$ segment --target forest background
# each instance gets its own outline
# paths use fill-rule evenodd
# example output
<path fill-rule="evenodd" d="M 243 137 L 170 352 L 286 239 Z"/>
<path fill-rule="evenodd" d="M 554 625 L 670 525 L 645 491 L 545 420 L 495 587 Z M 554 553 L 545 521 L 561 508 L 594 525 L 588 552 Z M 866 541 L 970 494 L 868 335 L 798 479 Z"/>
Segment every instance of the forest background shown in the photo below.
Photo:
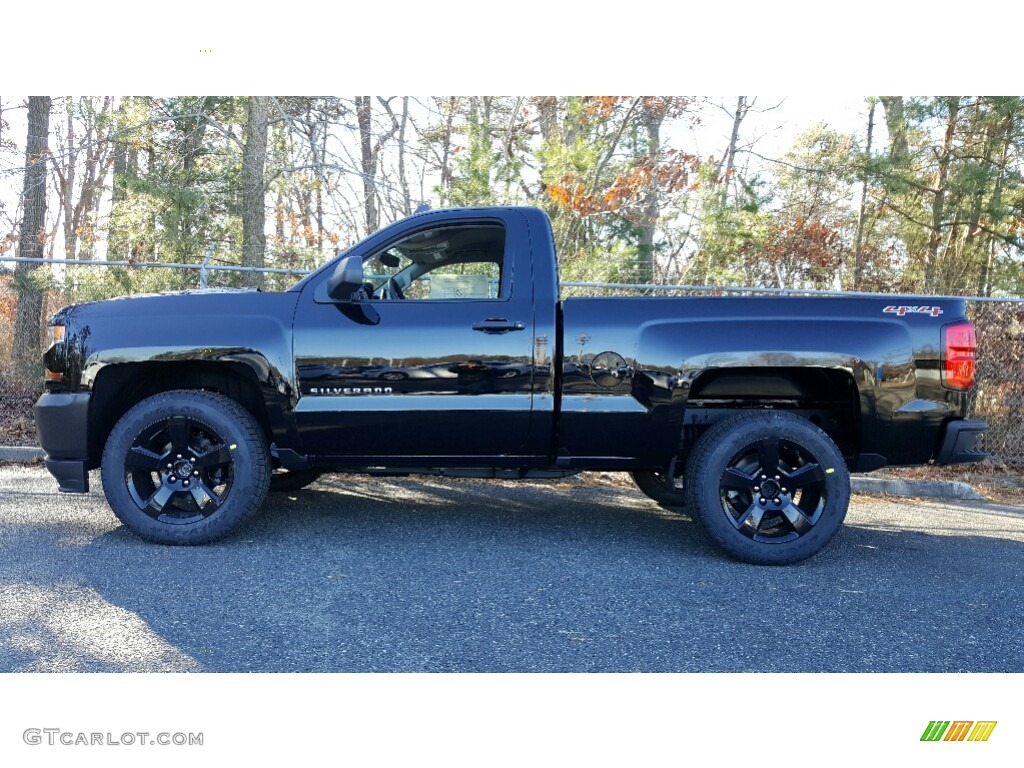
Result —
<path fill-rule="evenodd" d="M 316 267 L 356 240 L 420 207 L 521 204 L 543 207 L 552 219 L 563 281 L 921 293 L 1018 298 L 1024 285 L 1024 98 L 1009 96 L 879 96 L 849 98 L 860 125 L 810 121 L 785 144 L 766 127 L 786 100 L 753 97 L 643 96 L 499 96 L 207 97 L 42 96 L 0 98 L 0 257 L 140 263 L 211 263 L 299 270 Z M 0 263 L 0 368 L 6 380 L 32 381 L 38 366 L 40 329 L 47 313 L 62 302 L 198 285 L 195 271 L 126 267 L 72 267 Z M 218 272 L 214 284 L 282 287 L 295 279 L 280 275 Z M 1020 339 L 1021 320 L 1015 310 L 999 314 L 999 334 Z"/>
<path fill-rule="evenodd" d="M 762 135 L 765 118 L 785 102 L 748 97 L 612 96 L 578 97 L 81 97 L 0 98 L 0 255 L 195 263 L 213 246 L 221 263 L 310 269 L 383 224 L 412 213 L 419 206 L 538 204 L 553 217 L 563 280 L 895 291 L 935 294 L 1018 296 L 1024 286 L 1024 175 L 1024 98 L 972 96 L 864 98 L 860 130 L 836 130 L 823 121 L 804 128 L 785 149 Z M 700 128 L 724 116 L 732 129 L 711 147 Z"/>

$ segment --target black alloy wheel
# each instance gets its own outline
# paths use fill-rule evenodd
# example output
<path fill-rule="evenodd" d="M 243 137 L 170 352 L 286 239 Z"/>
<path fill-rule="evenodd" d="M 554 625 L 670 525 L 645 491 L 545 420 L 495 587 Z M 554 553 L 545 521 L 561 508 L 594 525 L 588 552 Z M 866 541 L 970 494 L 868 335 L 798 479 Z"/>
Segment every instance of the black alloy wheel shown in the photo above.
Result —
<path fill-rule="evenodd" d="M 127 452 L 123 462 L 128 492 L 139 509 L 156 520 L 171 524 L 185 524 L 209 517 L 228 499 L 232 489 L 234 474 L 230 447 L 212 427 L 196 419 L 179 414 L 155 422 L 137 436 Z"/>
<path fill-rule="evenodd" d="M 101 471 L 105 493 L 113 511 L 128 528 L 147 540 L 169 544 L 194 544 L 210 542 L 224 535 L 262 504 L 270 481 L 269 454 L 263 433 L 253 416 L 234 401 L 221 395 L 202 391 L 180 390 L 156 395 L 137 404 L 122 417 L 112 431 L 104 451 Z"/>
<path fill-rule="evenodd" d="M 843 524 L 849 501 L 849 474 L 844 460 L 831 438 L 805 419 L 789 413 L 758 411 L 730 418 L 711 427 L 696 443 L 687 467 L 686 485 L 692 508 L 713 540 L 730 554 L 747 562 L 761 564 L 787 564 L 808 558 L 825 546 Z"/>

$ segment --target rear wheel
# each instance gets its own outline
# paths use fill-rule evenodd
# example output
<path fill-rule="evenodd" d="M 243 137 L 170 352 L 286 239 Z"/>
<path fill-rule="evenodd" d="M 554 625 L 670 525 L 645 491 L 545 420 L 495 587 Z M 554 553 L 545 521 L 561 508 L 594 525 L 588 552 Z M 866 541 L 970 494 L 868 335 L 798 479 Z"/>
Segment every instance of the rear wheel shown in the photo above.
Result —
<path fill-rule="evenodd" d="M 713 540 L 727 552 L 741 561 L 757 564 L 787 564 L 806 559 L 821 550 L 837 532 L 846 515 L 850 492 L 849 474 L 843 456 L 829 436 L 808 421 L 789 413 L 757 411 L 727 419 L 711 427 L 696 443 L 690 455 L 684 479 L 692 511 Z"/>
<path fill-rule="evenodd" d="M 270 481 L 270 459 L 267 443 L 256 419 L 236 402 L 224 396 L 203 391 L 180 390 L 157 394 L 137 404 L 117 422 L 104 448 L 101 473 L 106 497 L 117 518 L 127 527 L 146 540 L 167 544 L 203 544 L 224 536 L 263 504 Z"/>

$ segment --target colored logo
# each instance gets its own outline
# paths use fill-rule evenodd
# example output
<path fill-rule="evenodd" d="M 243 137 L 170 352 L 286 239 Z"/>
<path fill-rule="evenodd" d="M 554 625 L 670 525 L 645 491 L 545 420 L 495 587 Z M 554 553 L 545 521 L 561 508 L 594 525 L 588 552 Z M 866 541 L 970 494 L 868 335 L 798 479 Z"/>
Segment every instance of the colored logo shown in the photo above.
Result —
<path fill-rule="evenodd" d="M 930 721 L 921 737 L 920 741 L 988 741 L 998 721 Z"/>
<path fill-rule="evenodd" d="M 941 306 L 900 306 L 890 305 L 883 308 L 883 313 L 895 314 L 902 317 L 908 314 L 927 314 L 935 318 L 943 313 Z"/>

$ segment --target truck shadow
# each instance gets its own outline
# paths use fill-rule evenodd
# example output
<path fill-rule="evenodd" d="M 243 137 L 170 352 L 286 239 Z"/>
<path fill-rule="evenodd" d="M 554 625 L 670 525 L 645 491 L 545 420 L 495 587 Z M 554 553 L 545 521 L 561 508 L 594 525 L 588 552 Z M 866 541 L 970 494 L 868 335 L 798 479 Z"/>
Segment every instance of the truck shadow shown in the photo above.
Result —
<path fill-rule="evenodd" d="M 613 671 L 1021 671 L 1017 618 L 1024 607 L 1021 587 L 1004 576 L 1024 568 L 1019 526 L 1008 516 L 1006 530 L 940 529 L 938 533 L 895 527 L 883 516 L 855 514 L 830 546 L 810 561 L 788 568 L 754 567 L 725 559 L 686 516 L 665 512 L 634 490 L 572 483 L 504 484 L 427 478 L 371 479 L 338 475 L 295 494 L 273 495 L 261 512 L 224 541 L 200 548 L 147 545 L 122 527 L 92 526 L 90 536 L 55 528 L 25 528 L 25 555 L 13 550 L 0 586 L 0 650 L 5 669 L 88 671 L 535 671 L 558 672 Z M 59 552 L 45 566 L 32 559 L 30 552 Z"/>
<path fill-rule="evenodd" d="M 663 509 L 633 490 L 604 487 L 589 487 L 576 483 L 498 483 L 429 478 L 371 479 L 333 475 L 298 493 L 271 494 L 256 517 L 238 530 L 231 538 L 285 540 L 298 536 L 348 536 L 379 535 L 382 529 L 395 536 L 420 535 L 439 542 L 449 537 L 486 537 L 489 543 L 515 547 L 518 536 L 562 542 L 581 538 L 599 544 L 603 539 L 621 543 L 627 536 L 635 546 L 689 555 L 714 553 L 697 527 L 686 514 Z"/>

